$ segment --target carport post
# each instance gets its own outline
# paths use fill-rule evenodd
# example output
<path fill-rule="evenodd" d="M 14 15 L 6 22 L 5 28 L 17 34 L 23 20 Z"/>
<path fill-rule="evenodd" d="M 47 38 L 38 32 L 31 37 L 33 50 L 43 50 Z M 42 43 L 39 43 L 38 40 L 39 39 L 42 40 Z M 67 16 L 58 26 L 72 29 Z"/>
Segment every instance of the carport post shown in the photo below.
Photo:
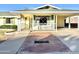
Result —
<path fill-rule="evenodd" d="M 57 14 L 56 16 L 56 19 L 55 28 L 57 32 Z"/>
<path fill-rule="evenodd" d="M 69 27 L 68 25 L 69 29 L 71 28 L 70 17 L 69 15 Z"/>

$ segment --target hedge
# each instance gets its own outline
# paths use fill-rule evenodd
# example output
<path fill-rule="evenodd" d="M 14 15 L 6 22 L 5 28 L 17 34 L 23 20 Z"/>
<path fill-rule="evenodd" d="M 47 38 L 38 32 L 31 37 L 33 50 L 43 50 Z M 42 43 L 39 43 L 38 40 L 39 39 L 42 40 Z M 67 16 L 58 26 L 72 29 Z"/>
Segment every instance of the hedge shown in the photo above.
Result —
<path fill-rule="evenodd" d="M 0 28 L 3 29 L 13 29 L 17 30 L 17 25 L 1 25 Z"/>

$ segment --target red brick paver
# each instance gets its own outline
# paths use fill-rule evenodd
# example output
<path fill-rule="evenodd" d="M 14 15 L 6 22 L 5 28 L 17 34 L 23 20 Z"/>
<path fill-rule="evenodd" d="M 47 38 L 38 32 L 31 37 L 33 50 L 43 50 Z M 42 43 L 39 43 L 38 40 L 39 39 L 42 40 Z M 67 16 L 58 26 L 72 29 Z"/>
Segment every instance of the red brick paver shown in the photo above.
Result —
<path fill-rule="evenodd" d="M 31 32 L 28 36 L 19 50 L 18 53 L 27 53 L 25 52 L 32 53 L 44 53 L 57 52 L 69 52 L 70 50 L 67 46 L 60 41 L 57 37 L 51 34 L 51 32 Z M 49 43 L 34 43 L 35 40 L 44 41 L 49 41 Z"/>

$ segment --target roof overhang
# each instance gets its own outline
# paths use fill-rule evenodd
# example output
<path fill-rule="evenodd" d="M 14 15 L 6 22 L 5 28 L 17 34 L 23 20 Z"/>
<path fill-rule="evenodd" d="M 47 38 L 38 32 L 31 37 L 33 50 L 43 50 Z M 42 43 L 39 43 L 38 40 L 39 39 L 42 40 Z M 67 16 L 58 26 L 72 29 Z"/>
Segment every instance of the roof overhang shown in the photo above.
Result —
<path fill-rule="evenodd" d="M 79 11 L 77 10 L 78 11 L 74 11 L 70 10 L 72 11 L 68 10 L 70 11 L 15 11 L 16 13 L 25 14 L 52 14 L 61 15 L 70 16 L 75 15 L 79 15 Z"/>
<path fill-rule="evenodd" d="M 31 13 L 29 14 L 36 13 L 51 13 L 49 14 L 53 13 L 56 14 L 63 13 L 61 14 L 66 13 L 74 14 L 72 13 L 77 14 L 79 14 L 79 10 L 77 11 L 71 11 L 73 10 L 69 11 L 40 11 L 37 10 L 33 11 L 13 11 L 17 13 L 22 13 L 26 14 Z"/>
<path fill-rule="evenodd" d="M 1 17 L 12 18 L 21 18 L 18 16 L 0 16 Z"/>

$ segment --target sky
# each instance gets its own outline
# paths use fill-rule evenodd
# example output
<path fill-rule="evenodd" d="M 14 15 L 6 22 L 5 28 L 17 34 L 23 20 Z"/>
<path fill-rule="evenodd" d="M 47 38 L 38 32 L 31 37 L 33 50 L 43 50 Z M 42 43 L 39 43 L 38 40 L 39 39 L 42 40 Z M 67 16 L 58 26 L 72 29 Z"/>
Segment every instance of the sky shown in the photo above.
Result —
<path fill-rule="evenodd" d="M 31 9 L 39 7 L 44 5 L 46 4 L 0 4 L 0 11 L 11 11 L 18 10 L 27 9 Z M 79 4 L 51 4 L 51 5 L 64 9 L 70 9 L 75 10 L 79 10 Z"/>

